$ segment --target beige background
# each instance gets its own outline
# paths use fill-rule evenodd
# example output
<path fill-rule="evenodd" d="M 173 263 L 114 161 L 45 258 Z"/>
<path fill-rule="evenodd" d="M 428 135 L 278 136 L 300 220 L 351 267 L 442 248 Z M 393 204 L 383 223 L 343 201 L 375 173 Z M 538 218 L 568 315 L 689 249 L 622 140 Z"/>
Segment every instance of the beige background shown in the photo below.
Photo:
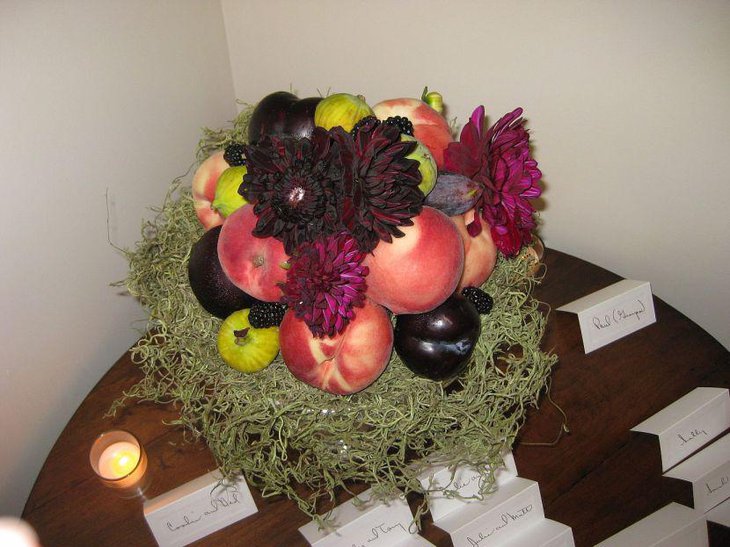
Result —
<path fill-rule="evenodd" d="M 160 204 L 171 181 L 189 169 L 202 125 L 220 125 L 235 115 L 235 104 L 220 4 L 216 1 L 30 1 L 0 1 L 0 152 L 4 200 L 0 220 L 0 249 L 2 324 L 0 331 L 0 429 L 0 514 L 19 514 L 50 447 L 85 395 L 125 350 L 137 339 L 143 313 L 134 300 L 108 285 L 126 275 L 126 260 L 108 244 L 130 247 L 139 239 L 142 218 L 150 215 L 148 208 Z"/>
<path fill-rule="evenodd" d="M 545 185 L 542 235 L 548 245 L 599 264 L 629 278 L 651 281 L 654 293 L 674 305 L 730 347 L 728 316 L 730 137 L 730 4 L 724 1 L 531 2 L 527 1 L 345 0 L 102 1 L 30 2 L 20 0 L 0 2 L 0 156 L 3 160 L 4 213 L 1 221 L 2 302 L 0 413 L 4 442 L 0 444 L 0 513 L 19 514 L 48 449 L 85 394 L 135 338 L 143 315 L 137 304 L 107 285 L 125 275 L 125 262 L 106 239 L 120 246 L 134 245 L 147 207 L 159 204 L 170 181 L 188 170 L 201 125 L 218 126 L 235 115 L 234 97 L 254 102 L 270 91 L 293 88 L 302 96 L 341 90 L 364 94 L 371 103 L 398 96 L 418 96 L 424 84 L 443 93 L 451 116 L 463 122 L 477 105 L 484 104 L 492 121 L 517 106 L 524 106 Z"/>

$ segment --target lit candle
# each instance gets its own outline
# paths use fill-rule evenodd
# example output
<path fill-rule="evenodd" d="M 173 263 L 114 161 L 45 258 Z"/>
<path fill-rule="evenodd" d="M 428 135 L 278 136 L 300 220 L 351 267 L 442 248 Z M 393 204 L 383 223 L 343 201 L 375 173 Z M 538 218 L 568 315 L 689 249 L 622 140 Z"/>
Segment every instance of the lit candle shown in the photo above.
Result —
<path fill-rule="evenodd" d="M 98 476 L 101 483 L 117 492 L 121 497 L 130 498 L 142 495 L 148 486 L 150 477 L 147 471 L 147 458 L 144 449 L 135 436 L 128 432 L 119 430 L 114 430 L 101 434 L 93 444 L 89 455 L 92 468 Z"/>
<path fill-rule="evenodd" d="M 130 442 L 122 441 L 108 446 L 101 454 L 98 461 L 99 474 L 106 479 L 118 479 L 128 475 L 133 471 L 139 461 L 140 451 L 138 446 Z"/>

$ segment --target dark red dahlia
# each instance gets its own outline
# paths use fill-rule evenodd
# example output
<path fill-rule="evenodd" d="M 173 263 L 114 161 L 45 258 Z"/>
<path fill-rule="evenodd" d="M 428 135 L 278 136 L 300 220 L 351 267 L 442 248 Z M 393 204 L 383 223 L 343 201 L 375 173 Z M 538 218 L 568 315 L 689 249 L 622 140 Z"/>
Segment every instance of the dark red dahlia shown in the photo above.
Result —
<path fill-rule="evenodd" d="M 424 197 L 418 186 L 421 181 L 418 162 L 405 157 L 417 147 L 415 142 L 401 142 L 399 129 L 380 123 L 374 118 L 362 125 L 354 136 L 337 127 L 330 130 L 333 137 L 339 144 L 342 169 L 342 193 L 339 206 L 342 221 L 345 227 L 353 235 L 361 249 L 366 252 L 372 251 L 381 239 L 390 243 L 393 237 L 400 237 L 404 234 L 398 227 L 412 225 L 411 218 L 421 212 Z"/>
<path fill-rule="evenodd" d="M 525 121 L 521 118 L 522 108 L 517 109 L 502 118 L 493 126 L 484 132 L 485 120 L 484 109 L 481 105 L 475 110 L 462 131 L 459 142 L 451 143 L 445 152 L 445 168 L 464 175 L 484 185 L 484 192 L 475 207 L 477 214 L 473 223 L 467 227 L 472 237 L 481 231 L 480 217 L 489 224 L 492 236 L 497 246 L 505 256 L 515 256 L 532 238 L 532 231 L 535 227 L 534 210 L 529 200 L 537 197 L 542 193 L 539 184 L 541 173 L 531 155 L 529 145 L 529 134 L 524 127 Z"/>
<path fill-rule="evenodd" d="M 256 145 L 245 146 L 245 153 L 248 171 L 239 190 L 242 196 L 253 204 L 258 221 L 253 233 L 259 237 L 273 237 L 282 241 L 288 254 L 293 254 L 298 245 L 340 230 L 336 187 L 341 184 L 342 169 L 339 162 L 338 145 L 323 128 L 315 128 L 311 138 L 280 137 L 274 136 L 264 138 Z"/>
<path fill-rule="evenodd" d="M 354 307 L 363 307 L 365 300 L 367 268 L 361 264 L 365 256 L 352 236 L 344 231 L 317 241 L 302 244 L 291 259 L 286 282 L 282 287 L 284 295 L 282 301 L 292 309 L 297 317 L 305 322 L 315 337 L 333 336 L 343 331 L 349 322 L 355 315 Z"/>

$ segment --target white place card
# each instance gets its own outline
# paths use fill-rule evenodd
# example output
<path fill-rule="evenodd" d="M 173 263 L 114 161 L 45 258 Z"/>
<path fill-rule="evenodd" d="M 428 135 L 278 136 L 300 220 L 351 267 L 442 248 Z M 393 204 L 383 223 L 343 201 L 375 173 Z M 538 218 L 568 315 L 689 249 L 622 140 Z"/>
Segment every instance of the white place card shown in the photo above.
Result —
<path fill-rule="evenodd" d="M 548 519 L 544 519 L 537 522 L 510 540 L 503 543 L 503 547 L 575 547 L 574 539 L 571 527 L 553 520 Z"/>
<path fill-rule="evenodd" d="M 585 352 L 588 353 L 608 344 L 651 324 L 656 322 L 653 298 L 649 282 L 630 280 L 625 279 L 558 308 L 557 311 L 577 313 Z"/>
<path fill-rule="evenodd" d="M 498 490 L 482 501 L 466 504 L 459 509 L 450 513 L 434 524 L 449 534 L 455 547 L 486 547 L 499 545 L 523 532 L 537 522 L 544 519 L 544 513 L 538 483 L 521 477 L 515 477 L 500 486 Z"/>
<path fill-rule="evenodd" d="M 436 522 L 451 512 L 460 508 L 466 503 L 480 501 L 475 497 L 479 494 L 481 483 L 481 475 L 479 470 L 464 466 L 455 469 L 444 465 L 433 465 L 423 471 L 419 477 L 422 487 L 426 490 L 429 508 L 433 521 Z M 495 471 L 495 482 L 498 487 L 518 475 L 515 461 L 511 452 L 507 452 L 503 457 L 504 466 Z"/>
<path fill-rule="evenodd" d="M 257 508 L 244 477 L 231 482 L 222 480 L 221 472 L 213 471 L 155 498 L 145 501 L 144 506 L 144 516 L 158 544 L 162 547 L 184 546 L 193 542 L 257 512 Z"/>
<path fill-rule="evenodd" d="M 600 543 L 595 547 L 707 547 L 709 543 L 707 527 L 704 513 L 676 503 L 671 503 L 661 509 Z"/>
<path fill-rule="evenodd" d="M 730 396 L 727 389 L 710 387 L 698 387 L 646 420 L 634 427 L 632 431 L 658 435 L 661 453 L 662 471 L 667 470 L 725 431 L 730 425 Z"/>
<path fill-rule="evenodd" d="M 692 482 L 694 508 L 706 512 L 712 508 L 730 497 L 730 434 L 727 434 L 702 450 L 679 464 L 664 474 L 665 476 Z"/>
<path fill-rule="evenodd" d="M 730 528 L 730 499 L 723 502 L 712 509 L 706 513 L 706 517 L 708 521 L 713 522 Z"/>
<path fill-rule="evenodd" d="M 344 545 L 355 547 L 374 546 L 388 547 L 393 546 L 402 547 L 414 545 L 432 545 L 418 534 L 409 505 L 402 497 L 394 497 L 386 501 L 378 500 L 372 497 L 370 488 L 358 496 L 359 502 L 352 499 L 336 507 L 330 515 L 333 527 L 321 530 L 317 522 L 313 521 L 298 529 L 312 547 L 338 547 Z"/>

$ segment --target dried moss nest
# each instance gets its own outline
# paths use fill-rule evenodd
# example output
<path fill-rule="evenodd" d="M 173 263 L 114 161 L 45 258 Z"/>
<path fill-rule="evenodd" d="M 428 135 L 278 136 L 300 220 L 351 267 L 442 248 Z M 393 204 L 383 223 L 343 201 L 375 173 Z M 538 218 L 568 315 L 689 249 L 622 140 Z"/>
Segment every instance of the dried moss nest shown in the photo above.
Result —
<path fill-rule="evenodd" d="M 114 405 L 113 410 L 133 399 L 176 405 L 181 416 L 171 424 L 184 426 L 195 438 L 203 438 L 226 475 L 241 473 L 266 497 L 284 495 L 295 501 L 304 512 L 313 517 L 332 501 L 338 489 L 360 483 L 369 484 L 377 495 L 388 495 L 396 488 L 406 493 L 426 494 L 417 479 L 424 457 L 436 458 L 448 465 L 470 465 L 482 469 L 481 494 L 489 492 L 495 483 L 491 470 L 501 466 L 503 449 L 511 448 L 529 406 L 536 405 L 557 357 L 539 349 L 547 318 L 530 294 L 536 280 L 528 274 L 528 262 L 523 254 L 511 261 L 500 258 L 493 274 L 483 288 L 494 297 L 494 310 L 482 319 L 481 336 L 469 366 L 458 382 L 448 387 L 413 375 L 394 353 L 384 374 L 366 390 L 350 396 L 333 396 L 295 380 L 279 357 L 263 372 L 247 375 L 231 369 L 217 355 L 216 336 L 221 322 L 201 308 L 188 285 L 187 266 L 191 246 L 204 233 L 195 215 L 189 186 L 180 179 L 173 182 L 167 197 L 151 221 L 143 223 L 142 237 L 133 250 L 123 251 L 129 262 L 129 276 L 121 282 L 149 311 L 149 322 L 131 354 L 145 376 Z M 196 155 L 198 161 L 233 141 L 244 142 L 251 108 L 247 106 L 226 130 L 205 130 Z"/>

